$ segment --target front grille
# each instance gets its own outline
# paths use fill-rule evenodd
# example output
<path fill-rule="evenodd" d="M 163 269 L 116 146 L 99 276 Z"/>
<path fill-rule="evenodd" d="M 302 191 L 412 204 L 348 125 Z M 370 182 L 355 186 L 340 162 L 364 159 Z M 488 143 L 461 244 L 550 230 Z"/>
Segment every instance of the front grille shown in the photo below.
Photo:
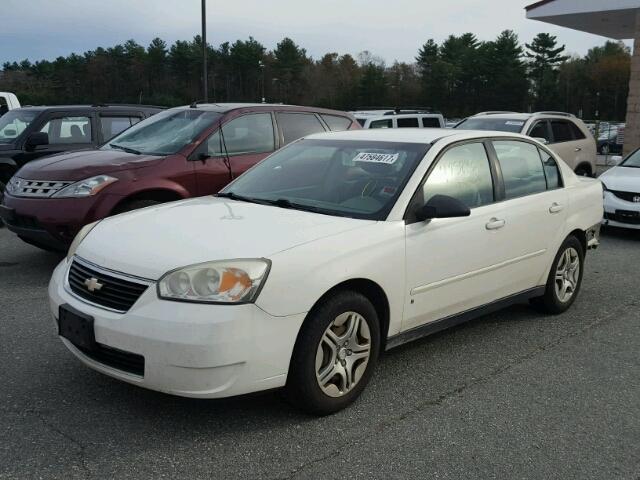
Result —
<path fill-rule="evenodd" d="M 629 211 L 623 210 L 616 210 L 616 213 L 611 213 L 605 212 L 605 219 L 627 224 L 636 225 L 640 225 L 640 212 Z"/>
<path fill-rule="evenodd" d="M 144 372 L 145 360 L 143 356 L 110 347 L 97 343 L 93 349 L 87 349 L 76 346 L 83 354 L 95 361 L 113 368 L 140 376 L 144 376 Z"/>
<path fill-rule="evenodd" d="M 92 266 L 76 257 L 73 261 L 68 274 L 69 287 L 74 294 L 97 305 L 121 312 L 128 311 L 148 287 L 142 280 L 127 280 L 125 275 L 116 275 L 106 272 L 98 267 Z"/>
<path fill-rule="evenodd" d="M 50 197 L 63 188 L 72 184 L 74 182 L 66 181 L 32 180 L 20 179 L 15 177 L 10 180 L 10 183 L 7 188 L 11 195 L 21 197 L 34 197 L 45 198 Z"/>
<path fill-rule="evenodd" d="M 636 201 L 636 198 L 640 199 L 640 193 L 627 192 L 619 191 L 611 191 L 615 196 L 619 198 L 627 201 L 630 202 L 640 203 L 640 200 Z"/>

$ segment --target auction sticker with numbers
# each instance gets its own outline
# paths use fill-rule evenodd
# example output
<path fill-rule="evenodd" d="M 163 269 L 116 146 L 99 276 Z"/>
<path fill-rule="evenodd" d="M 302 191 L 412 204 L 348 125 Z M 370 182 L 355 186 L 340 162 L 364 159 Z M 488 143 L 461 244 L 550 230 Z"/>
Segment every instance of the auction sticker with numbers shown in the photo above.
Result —
<path fill-rule="evenodd" d="M 394 164 L 398 159 L 400 154 L 391 154 L 373 153 L 361 152 L 352 160 L 355 162 L 366 162 L 371 163 Z"/>

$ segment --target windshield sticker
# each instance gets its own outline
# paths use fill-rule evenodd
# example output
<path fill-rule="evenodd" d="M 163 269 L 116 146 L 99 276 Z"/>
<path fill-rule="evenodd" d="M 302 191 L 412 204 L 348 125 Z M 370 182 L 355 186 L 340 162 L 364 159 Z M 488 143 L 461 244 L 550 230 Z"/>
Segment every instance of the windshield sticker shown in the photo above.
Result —
<path fill-rule="evenodd" d="M 380 191 L 380 195 L 383 196 L 391 197 L 395 194 L 397 190 L 396 187 L 390 186 L 386 186 Z"/>
<path fill-rule="evenodd" d="M 523 121 L 506 121 L 505 123 L 506 125 L 517 126 L 522 126 L 526 123 Z"/>
<path fill-rule="evenodd" d="M 379 163 L 391 165 L 395 163 L 399 159 L 399 154 L 393 154 L 371 153 L 361 152 L 352 161 L 356 162 Z"/>

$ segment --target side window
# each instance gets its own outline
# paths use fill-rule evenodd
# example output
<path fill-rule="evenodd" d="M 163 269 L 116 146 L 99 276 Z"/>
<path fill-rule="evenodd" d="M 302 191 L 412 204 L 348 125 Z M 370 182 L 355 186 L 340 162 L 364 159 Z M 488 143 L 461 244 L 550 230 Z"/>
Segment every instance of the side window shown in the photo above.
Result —
<path fill-rule="evenodd" d="M 397 118 L 397 127 L 400 128 L 417 128 L 419 127 L 418 118 L 414 117 L 412 117 L 407 118 Z"/>
<path fill-rule="evenodd" d="M 261 113 L 257 114 L 249 114 L 234 119 L 223 125 L 222 130 L 227 153 L 230 155 L 240 155 L 245 154 L 270 152 L 275 150 L 275 145 L 272 119 L 270 113 Z M 207 139 L 207 153 L 211 156 L 222 156 L 224 153 L 224 149 L 219 131 L 217 131 Z"/>
<path fill-rule="evenodd" d="M 376 128 L 392 128 L 392 119 L 388 118 L 390 119 L 376 120 L 370 122 L 369 128 L 373 129 Z"/>
<path fill-rule="evenodd" d="M 39 131 L 49 133 L 49 144 L 74 144 L 91 143 L 92 136 L 91 125 L 91 118 L 83 116 L 51 118 Z"/>
<path fill-rule="evenodd" d="M 551 126 L 555 143 L 559 143 L 563 142 L 572 141 L 573 137 L 569 122 L 561 120 L 551 120 Z"/>
<path fill-rule="evenodd" d="M 100 118 L 102 138 L 105 142 L 109 140 L 131 126 L 140 121 L 140 117 L 120 116 L 101 116 Z"/>
<path fill-rule="evenodd" d="M 544 138 L 547 142 L 551 142 L 552 140 L 549 134 L 548 124 L 547 121 L 538 121 L 533 127 L 530 131 L 528 135 L 534 138 Z"/>
<path fill-rule="evenodd" d="M 547 185 L 540 155 L 536 146 L 525 142 L 517 141 L 494 141 L 493 143 L 502 172 L 505 188 L 506 199 L 511 199 L 542 192 L 547 189 Z"/>
<path fill-rule="evenodd" d="M 482 143 L 470 143 L 451 148 L 444 153 L 427 179 L 423 187 L 424 202 L 436 195 L 448 195 L 461 201 L 470 208 L 474 208 L 489 204 L 494 201 L 493 183 L 488 156 Z"/>
<path fill-rule="evenodd" d="M 342 131 L 346 130 L 350 127 L 352 122 L 349 118 L 335 115 L 321 115 L 323 119 L 329 127 L 331 131 Z"/>
<path fill-rule="evenodd" d="M 568 122 L 572 133 L 573 135 L 573 139 L 576 140 L 581 140 L 586 138 L 584 134 L 580 128 L 574 123 L 572 122 Z"/>
<path fill-rule="evenodd" d="M 438 118 L 432 117 L 423 117 L 422 120 L 422 126 L 426 128 L 441 128 L 441 126 Z"/>
<path fill-rule="evenodd" d="M 543 150 L 538 149 L 543 164 L 545 176 L 546 176 L 547 188 L 550 190 L 560 188 L 563 186 L 561 178 L 559 171 L 559 167 L 553 157 Z"/>
<path fill-rule="evenodd" d="M 283 133 L 284 139 L 284 143 L 287 144 L 298 139 L 311 134 L 325 131 L 325 129 L 317 118 L 313 114 L 293 113 L 277 113 L 277 119 L 278 123 Z"/>

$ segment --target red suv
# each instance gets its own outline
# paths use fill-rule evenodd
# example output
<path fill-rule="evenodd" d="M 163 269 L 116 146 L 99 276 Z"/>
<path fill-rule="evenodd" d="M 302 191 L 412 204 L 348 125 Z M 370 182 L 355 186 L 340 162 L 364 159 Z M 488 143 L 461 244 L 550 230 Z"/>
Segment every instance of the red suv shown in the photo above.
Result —
<path fill-rule="evenodd" d="M 353 117 L 343 112 L 306 107 L 258 104 L 194 104 L 164 111 L 138 123 L 112 139 L 98 149 L 59 154 L 30 162 L 20 169 L 7 185 L 0 209 L 0 216 L 11 230 L 28 243 L 44 249 L 66 250 L 80 227 L 107 216 L 159 203 L 216 193 L 230 181 L 277 149 L 301 137 L 322 131 L 356 129 L 360 127 Z"/>

